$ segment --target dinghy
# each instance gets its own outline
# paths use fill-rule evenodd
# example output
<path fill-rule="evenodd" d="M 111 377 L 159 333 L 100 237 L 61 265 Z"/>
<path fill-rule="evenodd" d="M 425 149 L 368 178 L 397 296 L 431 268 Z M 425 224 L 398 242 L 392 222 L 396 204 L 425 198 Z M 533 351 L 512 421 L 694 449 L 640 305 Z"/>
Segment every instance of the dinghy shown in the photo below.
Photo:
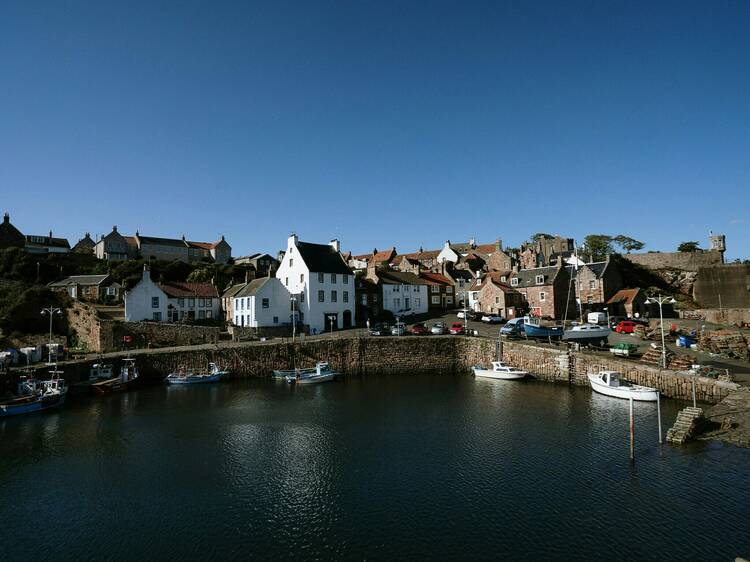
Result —
<path fill-rule="evenodd" d="M 601 371 L 596 374 L 589 373 L 588 376 L 592 390 L 605 395 L 617 398 L 654 402 L 658 400 L 659 393 L 657 389 L 638 385 L 631 384 L 623 379 L 621 373 L 614 371 Z"/>

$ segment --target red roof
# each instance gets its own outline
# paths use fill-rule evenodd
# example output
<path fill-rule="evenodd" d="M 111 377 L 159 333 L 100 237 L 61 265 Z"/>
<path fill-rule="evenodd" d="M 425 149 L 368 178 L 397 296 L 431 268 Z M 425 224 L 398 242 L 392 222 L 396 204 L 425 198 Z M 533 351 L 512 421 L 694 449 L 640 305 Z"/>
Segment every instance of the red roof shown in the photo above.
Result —
<path fill-rule="evenodd" d="M 449 279 L 441 274 L 435 273 L 424 272 L 420 273 L 420 277 L 426 281 L 430 285 L 449 285 L 451 286 L 455 284 Z"/>
<path fill-rule="evenodd" d="M 197 297 L 204 298 L 209 297 L 218 298 L 218 290 L 210 283 L 196 283 L 170 282 L 168 283 L 159 283 L 158 285 L 164 293 L 173 298 L 185 298 L 183 297 L 193 298 Z"/>
<path fill-rule="evenodd" d="M 496 245 L 494 244 L 480 244 L 482 245 L 477 245 L 474 249 L 475 253 L 476 252 L 487 254 L 491 254 L 494 253 L 497 249 Z"/>
<path fill-rule="evenodd" d="M 612 304 L 621 303 L 632 304 L 634 299 L 637 295 L 641 289 L 635 288 L 637 289 L 621 289 L 610 298 L 607 302 L 607 304 Z"/>

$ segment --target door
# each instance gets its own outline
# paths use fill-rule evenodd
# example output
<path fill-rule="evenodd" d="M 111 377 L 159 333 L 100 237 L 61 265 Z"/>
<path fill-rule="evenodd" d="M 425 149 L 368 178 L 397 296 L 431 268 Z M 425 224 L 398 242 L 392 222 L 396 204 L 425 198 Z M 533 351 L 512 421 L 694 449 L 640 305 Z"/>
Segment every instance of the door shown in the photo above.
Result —
<path fill-rule="evenodd" d="M 352 325 L 352 314 L 350 310 L 345 310 L 343 313 L 343 328 L 346 329 L 351 327 Z"/>

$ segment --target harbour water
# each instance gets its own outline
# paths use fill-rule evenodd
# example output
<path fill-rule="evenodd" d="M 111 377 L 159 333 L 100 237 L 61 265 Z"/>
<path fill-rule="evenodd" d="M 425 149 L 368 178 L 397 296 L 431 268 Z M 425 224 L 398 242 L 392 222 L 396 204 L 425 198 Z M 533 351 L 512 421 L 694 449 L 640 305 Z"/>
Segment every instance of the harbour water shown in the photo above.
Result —
<path fill-rule="evenodd" d="M 474 380 L 470 377 L 386 376 L 299 387 L 268 380 L 243 380 L 213 385 L 175 388 L 156 386 L 99 398 L 73 398 L 58 412 L 0 421 L 0 546 L 3 560 L 127 560 L 255 558 L 394 559 L 655 559 L 726 560 L 750 555 L 750 451 L 714 443 L 699 443 L 681 448 L 658 444 L 655 405 L 636 404 L 636 463 L 628 461 L 628 402 L 592 394 L 588 389 L 541 383 Z M 683 404 L 666 400 L 663 404 L 664 432 Z"/>

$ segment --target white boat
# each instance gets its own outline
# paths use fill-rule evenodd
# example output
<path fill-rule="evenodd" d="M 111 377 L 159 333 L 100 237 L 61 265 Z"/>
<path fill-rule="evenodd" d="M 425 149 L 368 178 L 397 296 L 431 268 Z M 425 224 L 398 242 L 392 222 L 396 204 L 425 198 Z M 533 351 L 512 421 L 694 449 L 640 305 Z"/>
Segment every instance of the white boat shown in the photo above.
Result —
<path fill-rule="evenodd" d="M 230 373 L 228 371 L 220 369 L 216 363 L 209 363 L 209 368 L 208 372 L 201 372 L 197 373 L 191 372 L 187 372 L 181 369 L 174 373 L 169 374 L 165 379 L 168 384 L 195 384 L 217 382 Z"/>
<path fill-rule="evenodd" d="M 654 402 L 658 400 L 659 393 L 657 389 L 633 384 L 623 379 L 621 373 L 614 371 L 601 371 L 596 374 L 589 373 L 588 376 L 592 390 L 611 397 L 627 399 L 631 398 L 637 401 L 645 401 Z"/>
<path fill-rule="evenodd" d="M 298 370 L 292 375 L 286 375 L 286 381 L 291 384 L 313 384 L 331 381 L 335 379 L 336 373 L 332 371 L 327 362 L 319 362 L 314 370 Z"/>
<path fill-rule="evenodd" d="M 522 379 L 528 375 L 528 372 L 522 370 L 506 364 L 500 361 L 492 361 L 492 369 L 485 369 L 480 366 L 476 366 L 472 367 L 473 372 L 475 377 L 479 377 L 506 380 L 515 380 Z"/>
<path fill-rule="evenodd" d="M 289 377 L 296 377 L 297 375 L 304 376 L 315 374 L 319 371 L 330 371 L 330 367 L 328 363 L 324 361 L 316 362 L 316 367 L 304 368 L 299 368 L 287 370 L 273 370 L 273 378 L 287 379 Z"/>
<path fill-rule="evenodd" d="M 607 343 L 611 331 L 609 327 L 592 324 L 586 324 L 578 325 L 564 331 L 563 337 L 563 341 L 568 341 L 578 343 L 593 343 L 603 345 Z"/>

